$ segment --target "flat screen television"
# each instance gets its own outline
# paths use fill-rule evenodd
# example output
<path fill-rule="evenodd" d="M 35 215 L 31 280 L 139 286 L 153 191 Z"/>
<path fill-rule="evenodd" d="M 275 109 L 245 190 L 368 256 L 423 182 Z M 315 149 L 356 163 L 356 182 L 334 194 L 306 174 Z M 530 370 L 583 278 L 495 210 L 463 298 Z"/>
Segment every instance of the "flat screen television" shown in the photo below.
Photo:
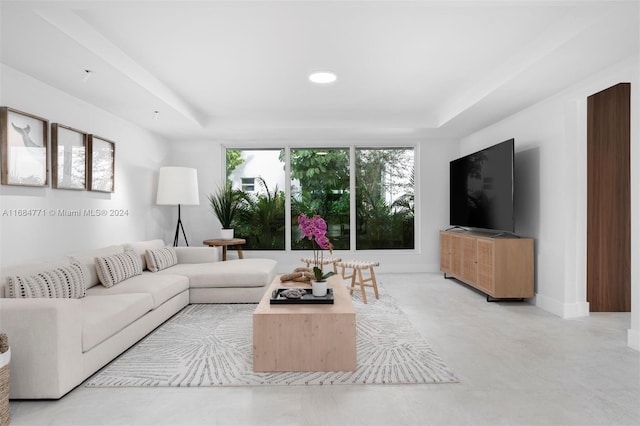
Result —
<path fill-rule="evenodd" d="M 513 233 L 515 229 L 514 216 L 514 139 L 511 139 L 450 162 L 450 224 L 453 226 L 501 231 Z"/>

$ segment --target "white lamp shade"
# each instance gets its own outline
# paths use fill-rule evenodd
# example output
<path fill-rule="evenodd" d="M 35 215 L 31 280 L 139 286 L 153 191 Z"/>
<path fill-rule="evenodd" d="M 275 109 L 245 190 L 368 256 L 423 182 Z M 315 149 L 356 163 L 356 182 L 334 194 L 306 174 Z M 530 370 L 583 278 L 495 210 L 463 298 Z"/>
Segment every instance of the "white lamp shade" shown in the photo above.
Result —
<path fill-rule="evenodd" d="M 161 205 L 199 205 L 199 196 L 197 176 L 197 170 L 193 168 L 177 167 L 162 167 L 159 171 L 159 178 L 157 192 L 157 199 L 156 204 Z"/>

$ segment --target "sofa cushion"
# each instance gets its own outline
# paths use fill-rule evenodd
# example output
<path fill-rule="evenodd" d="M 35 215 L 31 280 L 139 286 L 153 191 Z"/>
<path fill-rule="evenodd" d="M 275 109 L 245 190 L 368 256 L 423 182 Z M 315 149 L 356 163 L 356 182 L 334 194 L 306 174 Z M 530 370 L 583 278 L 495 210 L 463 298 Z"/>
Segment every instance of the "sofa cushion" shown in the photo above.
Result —
<path fill-rule="evenodd" d="M 160 275 L 165 273 L 185 275 L 189 278 L 189 285 L 191 288 L 224 287 L 258 287 L 265 286 L 271 283 L 276 274 L 277 262 L 270 259 L 237 259 L 220 262 L 193 264 L 178 264 L 156 274 Z"/>
<path fill-rule="evenodd" d="M 178 263 L 177 253 L 173 247 L 164 247 L 164 248 L 152 250 L 146 250 L 145 256 L 147 267 L 151 272 L 157 272 L 161 270 L 165 269 Z"/>
<path fill-rule="evenodd" d="M 95 260 L 97 273 L 100 281 L 105 287 L 110 287 L 127 279 L 133 277 L 142 273 L 142 267 L 139 256 L 132 250 L 123 253 L 105 257 L 97 257 Z"/>
<path fill-rule="evenodd" d="M 70 254 L 68 257 L 71 261 L 77 261 L 86 265 L 89 272 L 89 277 L 87 288 L 92 287 L 100 283 L 97 273 L 95 262 L 95 257 L 105 257 L 124 252 L 124 249 L 122 245 L 116 245 L 92 250 L 88 250 Z"/>
<path fill-rule="evenodd" d="M 219 252 L 217 248 L 201 247 L 178 247 L 180 246 L 174 248 L 178 258 L 178 263 L 181 264 L 207 263 L 218 262 L 219 256 Z"/>
<path fill-rule="evenodd" d="M 142 293 L 135 294 L 118 294 L 107 296 L 88 296 L 82 299 L 81 307 L 82 329 L 82 351 L 86 352 L 128 326 L 153 309 L 153 301 L 151 295 Z"/>
<path fill-rule="evenodd" d="M 78 261 L 69 265 L 65 265 L 55 268 L 39 272 L 35 274 L 12 276 L 7 278 L 9 292 L 8 297 L 19 298 L 81 298 L 85 296 L 86 290 L 86 282 L 88 278 L 88 272 L 86 267 Z"/>
<path fill-rule="evenodd" d="M 165 247 L 165 243 L 159 239 L 154 240 L 142 241 L 137 242 L 125 243 L 124 246 L 125 251 L 132 250 L 136 252 L 140 258 L 143 270 L 150 269 L 146 262 L 145 252 L 148 250 L 153 250 L 160 249 Z"/>
<path fill-rule="evenodd" d="M 189 288 L 189 281 L 186 276 L 170 274 L 154 273 L 146 271 L 140 275 L 132 277 L 117 285 L 108 288 L 101 286 L 93 287 L 87 291 L 87 295 L 96 296 L 137 293 L 147 293 L 153 298 L 153 309 L 158 307 L 171 298 Z"/>

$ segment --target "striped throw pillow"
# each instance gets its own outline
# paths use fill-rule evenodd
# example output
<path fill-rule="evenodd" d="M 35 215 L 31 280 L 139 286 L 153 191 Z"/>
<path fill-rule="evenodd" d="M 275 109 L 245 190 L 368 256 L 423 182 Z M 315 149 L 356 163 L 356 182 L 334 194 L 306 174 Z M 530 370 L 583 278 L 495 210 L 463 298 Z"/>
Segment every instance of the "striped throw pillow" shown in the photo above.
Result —
<path fill-rule="evenodd" d="M 141 258 L 132 250 L 106 257 L 96 257 L 95 261 L 98 277 L 103 286 L 108 288 L 131 277 L 142 274 Z"/>
<path fill-rule="evenodd" d="M 146 262 L 148 269 L 152 272 L 157 272 L 161 270 L 165 269 L 178 263 L 177 255 L 175 249 L 172 247 L 164 247 L 166 248 L 151 250 L 145 250 L 145 256 Z"/>
<path fill-rule="evenodd" d="M 86 292 L 86 284 L 89 276 L 89 272 L 86 266 L 77 262 L 67 266 L 63 266 L 30 275 L 8 277 L 7 280 L 9 292 L 7 297 L 18 298 L 81 298 L 85 296 Z"/>

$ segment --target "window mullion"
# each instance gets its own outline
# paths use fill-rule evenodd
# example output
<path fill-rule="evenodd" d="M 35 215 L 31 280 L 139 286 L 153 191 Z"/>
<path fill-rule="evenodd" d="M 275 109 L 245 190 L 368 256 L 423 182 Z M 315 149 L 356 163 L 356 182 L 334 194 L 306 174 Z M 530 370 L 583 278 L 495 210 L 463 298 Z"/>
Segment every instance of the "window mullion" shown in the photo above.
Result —
<path fill-rule="evenodd" d="M 290 145 L 284 148 L 285 150 L 285 231 L 285 251 L 292 251 L 291 230 L 292 227 L 291 212 L 292 205 L 291 200 L 291 169 L 290 158 L 291 148 Z"/>
<path fill-rule="evenodd" d="M 356 243 L 356 150 L 354 145 L 351 145 L 349 151 L 349 187 L 350 209 L 350 216 L 349 220 L 350 224 L 350 230 L 349 234 L 350 242 L 349 246 L 351 252 L 355 252 L 357 250 Z"/>

